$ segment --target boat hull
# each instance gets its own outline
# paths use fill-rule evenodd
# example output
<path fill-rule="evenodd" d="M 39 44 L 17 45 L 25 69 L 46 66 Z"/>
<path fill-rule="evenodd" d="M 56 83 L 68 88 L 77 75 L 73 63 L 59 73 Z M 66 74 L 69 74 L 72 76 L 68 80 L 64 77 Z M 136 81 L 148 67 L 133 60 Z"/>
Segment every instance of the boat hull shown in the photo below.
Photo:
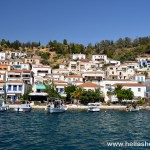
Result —
<path fill-rule="evenodd" d="M 31 108 L 15 108 L 14 110 L 18 112 L 27 112 L 31 111 Z"/>
<path fill-rule="evenodd" d="M 8 110 L 10 108 L 7 106 L 1 106 L 0 108 L 0 112 L 3 112 Z"/>
<path fill-rule="evenodd" d="M 28 104 L 21 104 L 19 107 L 14 109 L 15 111 L 20 112 L 27 112 L 31 111 L 31 106 Z"/>
<path fill-rule="evenodd" d="M 65 112 L 65 108 L 50 108 L 49 111 L 51 113 L 60 113 Z"/>
<path fill-rule="evenodd" d="M 100 108 L 88 108 L 88 111 L 91 112 L 99 112 L 100 110 Z"/>
<path fill-rule="evenodd" d="M 135 109 L 131 109 L 128 111 L 132 112 L 136 112 L 139 111 L 139 108 Z"/>

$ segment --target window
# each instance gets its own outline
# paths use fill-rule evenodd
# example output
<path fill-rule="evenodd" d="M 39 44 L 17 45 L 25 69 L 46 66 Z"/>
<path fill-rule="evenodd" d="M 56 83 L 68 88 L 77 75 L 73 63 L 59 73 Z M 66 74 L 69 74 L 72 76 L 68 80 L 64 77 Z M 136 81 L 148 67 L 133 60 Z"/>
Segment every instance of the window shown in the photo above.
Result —
<path fill-rule="evenodd" d="M 143 81 L 143 77 L 141 77 L 141 81 Z"/>
<path fill-rule="evenodd" d="M 131 88 L 128 89 L 131 90 Z"/>
<path fill-rule="evenodd" d="M 13 91 L 17 91 L 17 85 L 14 85 L 13 87 Z"/>
<path fill-rule="evenodd" d="M 19 85 L 19 91 L 22 91 L 22 85 Z"/>
<path fill-rule="evenodd" d="M 114 74 L 114 71 L 112 71 L 112 74 Z"/>
<path fill-rule="evenodd" d="M 11 85 L 8 85 L 8 91 L 11 91 Z"/>
<path fill-rule="evenodd" d="M 141 88 L 138 88 L 138 92 L 141 92 Z"/>
<path fill-rule="evenodd" d="M 56 92 L 58 92 L 58 88 L 56 88 Z"/>
<path fill-rule="evenodd" d="M 63 88 L 60 88 L 60 93 L 64 92 L 63 91 Z"/>

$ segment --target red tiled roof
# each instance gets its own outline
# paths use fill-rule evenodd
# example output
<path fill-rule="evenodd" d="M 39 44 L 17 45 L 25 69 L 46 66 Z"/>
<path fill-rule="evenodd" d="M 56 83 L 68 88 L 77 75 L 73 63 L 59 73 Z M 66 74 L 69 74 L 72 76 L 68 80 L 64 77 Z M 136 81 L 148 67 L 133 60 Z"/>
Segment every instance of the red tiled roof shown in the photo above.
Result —
<path fill-rule="evenodd" d="M 91 87 L 98 88 L 99 86 L 100 85 L 96 84 L 90 82 L 86 82 L 78 86 L 83 87 Z"/>
<path fill-rule="evenodd" d="M 54 83 L 67 83 L 67 82 L 60 80 L 54 80 Z"/>
<path fill-rule="evenodd" d="M 69 76 L 65 77 L 67 78 L 84 78 L 82 76 L 76 75 L 71 75 Z"/>

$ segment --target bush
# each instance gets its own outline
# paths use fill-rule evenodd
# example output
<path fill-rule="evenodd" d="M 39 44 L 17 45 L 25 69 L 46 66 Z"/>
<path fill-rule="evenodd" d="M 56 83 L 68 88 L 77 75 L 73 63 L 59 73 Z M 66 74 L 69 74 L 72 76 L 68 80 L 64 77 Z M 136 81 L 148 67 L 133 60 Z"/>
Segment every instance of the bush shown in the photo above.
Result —
<path fill-rule="evenodd" d="M 110 106 L 111 102 L 109 99 L 106 104 L 109 106 Z"/>
<path fill-rule="evenodd" d="M 144 103 L 144 102 L 140 97 L 137 101 L 138 106 L 139 105 L 143 105 Z"/>

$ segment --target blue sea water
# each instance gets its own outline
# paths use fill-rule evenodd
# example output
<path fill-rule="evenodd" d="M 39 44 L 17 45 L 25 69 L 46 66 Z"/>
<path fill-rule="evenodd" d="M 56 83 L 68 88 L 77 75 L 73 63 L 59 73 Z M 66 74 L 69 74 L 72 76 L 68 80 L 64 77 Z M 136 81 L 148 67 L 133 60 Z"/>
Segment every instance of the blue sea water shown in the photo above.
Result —
<path fill-rule="evenodd" d="M 96 112 L 92 113 L 84 111 L 68 111 L 64 113 L 54 114 L 50 114 L 43 111 L 33 111 L 28 113 L 4 112 L 0 113 L 0 150 L 63 150 L 99 150 L 120 149 L 118 150 L 127 149 L 136 149 L 134 150 L 143 149 L 150 149 L 150 147 L 136 146 L 109 147 L 107 144 L 109 142 L 128 142 L 130 143 L 136 141 L 143 142 L 145 141 L 150 143 L 150 112 L 148 111 L 131 112 L 119 111 L 114 111 L 110 110 L 105 112 L 105 111 Z"/>

